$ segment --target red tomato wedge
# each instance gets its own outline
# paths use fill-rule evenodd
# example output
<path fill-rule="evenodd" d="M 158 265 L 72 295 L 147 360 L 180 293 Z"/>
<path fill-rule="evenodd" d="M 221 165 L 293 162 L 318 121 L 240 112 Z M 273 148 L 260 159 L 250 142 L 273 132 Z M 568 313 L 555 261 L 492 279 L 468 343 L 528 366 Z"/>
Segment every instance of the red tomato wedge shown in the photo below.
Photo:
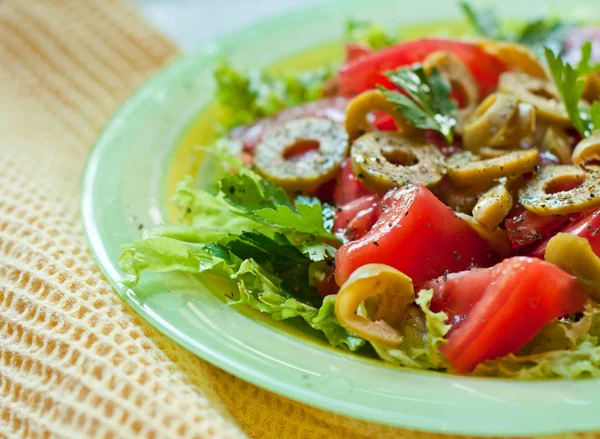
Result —
<path fill-rule="evenodd" d="M 342 236 L 345 240 L 350 241 L 358 239 L 365 235 L 375 223 L 381 214 L 381 205 L 380 207 L 381 196 L 376 194 L 361 197 L 353 201 L 338 208 L 336 214 L 333 226 L 333 231 L 337 234 Z"/>
<path fill-rule="evenodd" d="M 348 99 L 341 97 L 326 98 L 284 110 L 270 117 L 259 120 L 252 124 L 236 128 L 230 133 L 232 138 L 240 140 L 244 146 L 244 150 L 251 153 L 265 135 L 289 121 L 304 117 L 313 117 L 329 119 L 341 123 L 345 122 L 346 110 Z"/>
<path fill-rule="evenodd" d="M 569 222 L 572 216 L 558 215 L 542 216 L 532 212 L 522 209 L 518 209 L 514 215 L 505 221 L 505 227 L 513 248 L 516 249 L 535 243 L 550 235 L 564 225 Z"/>
<path fill-rule="evenodd" d="M 336 182 L 333 194 L 333 199 L 336 206 L 342 206 L 358 198 L 368 195 L 372 195 L 374 193 L 364 186 L 355 175 L 353 171 L 351 158 L 347 158 L 342 164 L 336 179 Z"/>
<path fill-rule="evenodd" d="M 575 235 L 587 239 L 595 253 L 600 256 L 600 209 L 594 211 L 588 212 L 578 219 L 574 220 L 560 229 L 555 233 L 566 233 Z M 543 259 L 545 254 L 546 247 L 551 237 L 548 237 L 532 250 L 530 255 Z"/>
<path fill-rule="evenodd" d="M 583 311 L 588 296 L 575 278 L 554 265 L 535 258 L 523 257 L 514 257 L 505 260 L 491 268 L 471 271 L 448 277 L 447 281 L 433 280 L 423 287 L 435 289 L 435 299 L 432 303 L 432 311 L 447 311 L 453 326 L 447 337 L 449 343 L 440 349 L 458 373 L 470 372 L 483 361 L 500 357 L 517 351 L 535 336 L 541 328 L 552 320 L 571 313 Z"/>
<path fill-rule="evenodd" d="M 471 71 L 479 85 L 482 97 L 486 96 L 496 89 L 500 74 L 509 70 L 509 67 L 494 56 L 488 53 L 474 44 L 462 41 L 443 39 L 423 39 L 401 43 L 360 57 L 342 68 L 340 72 L 340 94 L 344 96 L 351 96 L 376 87 L 379 84 L 389 88 L 395 88 L 384 75 L 385 71 L 391 70 L 421 62 L 430 54 L 439 51 L 449 51 L 461 59 Z"/>
<path fill-rule="evenodd" d="M 345 57 L 345 62 L 348 63 L 354 62 L 358 59 L 371 54 L 375 51 L 367 46 L 363 44 L 352 42 L 348 42 L 344 45 Z"/>
<path fill-rule="evenodd" d="M 446 272 L 458 272 L 474 266 L 489 266 L 493 262 L 490 248 L 465 222 L 456 216 L 454 212 L 440 201 L 425 186 L 408 186 L 388 193 L 381 202 L 382 214 L 371 230 L 362 238 L 344 245 L 336 253 L 336 280 L 341 286 L 357 268 L 370 263 L 381 263 L 389 265 L 401 271 L 412 279 L 417 286 L 428 280 L 441 275 Z"/>

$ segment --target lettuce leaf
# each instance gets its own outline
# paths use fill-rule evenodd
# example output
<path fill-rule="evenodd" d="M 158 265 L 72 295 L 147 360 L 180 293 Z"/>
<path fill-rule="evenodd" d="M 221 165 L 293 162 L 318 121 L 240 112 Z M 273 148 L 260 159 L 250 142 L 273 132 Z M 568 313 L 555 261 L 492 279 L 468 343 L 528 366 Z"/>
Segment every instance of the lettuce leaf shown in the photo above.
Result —
<path fill-rule="evenodd" d="M 499 359 L 484 362 L 475 369 L 474 374 L 484 376 L 503 377 L 517 379 L 538 379 L 561 378 L 571 379 L 591 377 L 600 377 L 600 306 L 596 303 L 589 302 L 586 307 L 583 317 L 576 322 L 564 321 L 555 321 L 544 327 L 537 336 L 517 354 L 511 354 Z"/>
<path fill-rule="evenodd" d="M 217 99 L 221 107 L 223 114 L 221 122 L 226 129 L 241 125 L 249 124 L 260 118 L 269 116 L 285 108 L 320 99 L 326 80 L 330 78 L 333 72 L 331 68 L 320 68 L 295 74 L 268 74 L 255 69 L 244 72 L 237 70 L 226 61 L 222 61 L 217 68 L 214 75 L 217 85 Z"/>
<path fill-rule="evenodd" d="M 398 329 L 405 339 L 398 349 L 389 348 L 382 345 L 372 343 L 375 350 L 382 359 L 395 365 L 421 369 L 448 370 L 450 365 L 438 349 L 447 342 L 444 338 L 452 326 L 445 323 L 449 316 L 443 312 L 434 313 L 429 308 L 433 295 L 433 289 L 420 291 L 414 305 L 410 309 L 403 322 Z"/>
<path fill-rule="evenodd" d="M 399 40 L 387 34 L 387 33 L 383 27 L 372 22 L 352 19 L 346 22 L 345 31 L 345 40 L 348 42 L 353 42 L 361 44 L 376 50 L 382 49 L 395 43 Z"/>
<path fill-rule="evenodd" d="M 269 269 L 275 260 L 277 264 L 287 264 L 298 263 L 297 267 L 303 267 L 308 271 L 308 264 L 302 262 L 303 255 L 292 246 L 285 247 L 290 252 L 298 252 L 287 256 L 295 260 L 288 260 L 282 257 L 275 258 L 270 256 L 273 260 L 260 264 L 253 258 L 242 259 L 224 245 L 219 243 L 205 244 L 196 244 L 165 237 L 150 237 L 124 246 L 119 262 L 121 269 L 127 274 L 122 282 L 128 286 L 134 286 L 139 280 L 140 274 L 145 271 L 159 272 L 178 271 L 196 274 L 208 273 L 229 279 L 237 286 L 229 305 L 245 305 L 260 312 L 268 314 L 275 320 L 282 320 L 299 317 L 315 330 L 322 332 L 332 346 L 345 348 L 354 351 L 365 345 L 365 341 L 351 334 L 338 323 L 334 312 L 335 296 L 328 296 L 319 308 L 299 300 L 290 293 L 289 284 L 296 285 L 275 274 Z M 247 233 L 248 242 L 256 241 L 265 239 L 263 235 Z M 272 244 L 266 244 L 269 249 L 274 250 Z"/>

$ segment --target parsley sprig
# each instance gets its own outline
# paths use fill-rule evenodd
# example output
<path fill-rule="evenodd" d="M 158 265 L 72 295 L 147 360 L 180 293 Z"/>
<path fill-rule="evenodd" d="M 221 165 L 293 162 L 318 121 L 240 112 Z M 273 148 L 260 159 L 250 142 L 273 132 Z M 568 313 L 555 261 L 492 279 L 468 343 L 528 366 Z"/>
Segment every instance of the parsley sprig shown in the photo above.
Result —
<path fill-rule="evenodd" d="M 452 143 L 454 139 L 454 134 L 458 118 L 458 111 L 456 103 L 450 97 L 451 87 L 449 81 L 435 69 L 427 76 L 422 66 L 416 65 L 410 68 L 406 67 L 387 73 L 387 77 L 397 86 L 407 94 L 381 89 L 389 101 L 398 105 L 397 110 L 414 126 L 421 129 L 428 129 L 440 132 L 445 138 L 448 143 Z"/>
<path fill-rule="evenodd" d="M 461 1 L 460 5 L 468 21 L 474 29 L 477 34 L 490 39 L 499 40 L 511 41 L 526 45 L 538 52 L 545 46 L 551 47 L 554 50 L 558 51 L 562 50 L 562 44 L 566 32 L 573 27 L 572 23 L 563 22 L 558 20 L 546 19 L 535 19 L 527 23 L 515 32 L 508 32 L 502 28 L 502 24 L 493 9 L 489 8 L 477 10 L 470 4 L 466 1 Z"/>
<path fill-rule="evenodd" d="M 579 64 L 575 67 L 564 61 L 560 54 L 554 52 L 548 47 L 544 48 L 545 56 L 552 79 L 563 102 L 568 115 L 577 131 L 584 137 L 589 137 L 594 129 L 600 129 L 600 104 L 597 100 L 591 107 L 582 107 L 580 103 L 585 84 L 584 79 L 585 75 L 592 74 L 600 71 L 600 64 L 595 64 L 591 62 L 591 54 L 592 48 L 590 42 L 586 42 L 581 49 L 582 56 Z"/>

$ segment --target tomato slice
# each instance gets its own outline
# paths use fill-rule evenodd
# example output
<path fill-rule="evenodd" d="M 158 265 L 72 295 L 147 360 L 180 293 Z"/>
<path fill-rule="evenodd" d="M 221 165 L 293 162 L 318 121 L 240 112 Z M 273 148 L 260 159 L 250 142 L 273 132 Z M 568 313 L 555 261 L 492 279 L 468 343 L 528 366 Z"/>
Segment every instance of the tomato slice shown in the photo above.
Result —
<path fill-rule="evenodd" d="M 365 235 L 375 223 L 381 214 L 381 196 L 376 194 L 359 197 L 353 201 L 338 208 L 336 214 L 332 230 L 346 241 L 350 241 L 358 239 Z"/>
<path fill-rule="evenodd" d="M 465 319 L 468 313 L 475 303 L 477 303 L 485 290 L 491 281 L 491 270 L 487 268 L 478 268 L 468 271 L 454 273 L 432 280 L 421 287 L 424 289 L 434 288 L 434 294 L 430 305 L 430 309 L 435 312 L 444 311 L 449 313 L 451 323 L 457 323 Z M 456 292 L 460 285 L 459 293 Z"/>
<path fill-rule="evenodd" d="M 579 219 L 575 219 L 556 232 L 572 234 L 587 239 L 595 253 L 600 256 L 600 209 L 584 213 Z M 545 254 L 546 247 L 551 237 L 548 237 L 531 251 L 530 255 L 543 259 Z"/>
<path fill-rule="evenodd" d="M 374 52 L 374 50 L 367 46 L 363 44 L 352 42 L 348 42 L 344 44 L 345 58 L 345 62 L 348 63 L 354 62 L 358 59 L 370 54 Z"/>
<path fill-rule="evenodd" d="M 474 44 L 463 41 L 443 39 L 422 39 L 413 41 L 401 43 L 361 57 L 343 67 L 340 72 L 340 94 L 344 96 L 351 96 L 376 87 L 379 84 L 389 88 L 395 88 L 384 75 L 385 71 L 391 70 L 421 62 L 430 54 L 437 51 L 449 51 L 458 57 L 468 66 L 479 85 L 482 97 L 486 96 L 496 89 L 500 74 L 510 69 L 495 56 L 488 53 Z"/>
<path fill-rule="evenodd" d="M 350 158 L 347 158 L 342 164 L 336 179 L 336 183 L 333 194 L 333 199 L 336 206 L 342 206 L 358 198 L 368 195 L 372 195 L 374 193 L 367 188 L 366 188 L 355 175 L 352 168 L 352 163 Z"/>
<path fill-rule="evenodd" d="M 505 221 L 505 227 L 513 248 L 516 249 L 532 244 L 541 240 L 550 235 L 572 219 L 572 215 L 558 215 L 542 216 L 521 208 L 516 210 L 514 214 Z"/>
<path fill-rule="evenodd" d="M 232 138 L 240 140 L 244 146 L 244 150 L 248 152 L 253 152 L 255 147 L 262 139 L 265 135 L 289 121 L 304 117 L 313 117 L 329 119 L 341 123 L 345 122 L 346 110 L 348 99 L 341 97 L 331 97 L 312 102 L 302 105 L 284 110 L 270 117 L 259 120 L 252 124 L 236 128 L 230 133 Z"/>
<path fill-rule="evenodd" d="M 588 296 L 575 278 L 554 265 L 535 258 L 525 257 L 515 257 L 505 260 L 491 268 L 460 273 L 447 281 L 439 280 L 430 282 L 423 287 L 436 289 L 436 307 L 448 313 L 453 326 L 447 337 L 449 343 L 440 349 L 458 373 L 470 372 L 483 361 L 500 357 L 517 351 L 535 336 L 544 325 L 555 319 L 568 314 L 583 311 Z"/>
<path fill-rule="evenodd" d="M 341 286 L 358 267 L 371 263 L 381 263 L 389 265 L 401 271 L 412 279 L 417 286 L 428 280 L 446 273 L 458 272 L 474 266 L 490 266 L 493 260 L 490 248 L 465 222 L 456 216 L 454 212 L 440 201 L 425 186 L 408 186 L 389 192 L 381 202 L 382 214 L 371 230 L 360 239 L 343 245 L 336 254 L 336 280 Z"/>

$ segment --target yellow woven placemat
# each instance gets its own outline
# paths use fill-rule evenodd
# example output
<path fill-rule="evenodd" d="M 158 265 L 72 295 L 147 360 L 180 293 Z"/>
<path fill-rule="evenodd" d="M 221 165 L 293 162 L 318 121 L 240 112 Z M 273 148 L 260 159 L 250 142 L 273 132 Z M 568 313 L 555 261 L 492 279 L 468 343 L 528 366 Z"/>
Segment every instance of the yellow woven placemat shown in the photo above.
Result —
<path fill-rule="evenodd" d="M 21 438 L 235 438 L 249 436 L 259 438 L 398 438 L 443 437 L 389 428 L 334 415 L 282 398 L 242 381 L 202 361 L 153 329 L 129 308 L 107 284 L 93 261 L 82 233 L 79 215 L 79 190 L 84 161 L 98 133 L 118 106 L 146 77 L 178 54 L 175 46 L 144 23 L 132 9 L 119 0 L 0 0 L 0 437 Z"/>

